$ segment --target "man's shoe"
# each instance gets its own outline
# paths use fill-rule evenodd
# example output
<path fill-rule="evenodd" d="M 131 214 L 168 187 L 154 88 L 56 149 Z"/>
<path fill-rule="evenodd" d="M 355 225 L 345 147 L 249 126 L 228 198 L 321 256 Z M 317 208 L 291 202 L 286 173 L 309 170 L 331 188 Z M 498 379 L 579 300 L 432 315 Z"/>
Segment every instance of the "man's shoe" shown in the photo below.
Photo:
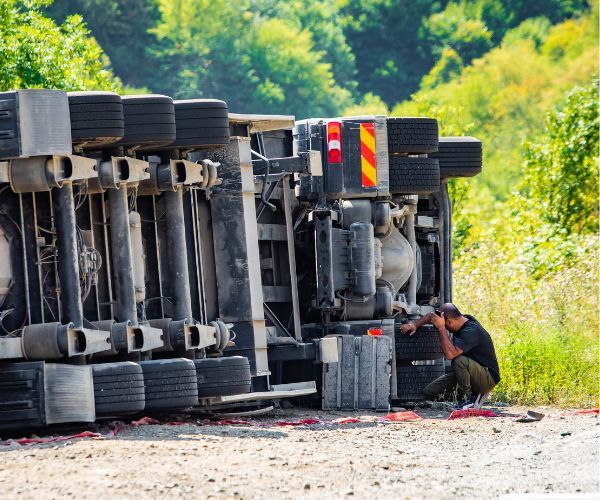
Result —
<path fill-rule="evenodd" d="M 455 407 L 454 409 L 457 410 L 463 410 L 470 409 L 474 407 L 474 403 L 472 400 L 464 399 L 460 401 L 459 401 Z"/>
<path fill-rule="evenodd" d="M 481 408 L 488 398 L 490 393 L 488 392 L 486 393 L 474 394 L 472 400 L 473 404 L 473 408 L 477 409 Z"/>

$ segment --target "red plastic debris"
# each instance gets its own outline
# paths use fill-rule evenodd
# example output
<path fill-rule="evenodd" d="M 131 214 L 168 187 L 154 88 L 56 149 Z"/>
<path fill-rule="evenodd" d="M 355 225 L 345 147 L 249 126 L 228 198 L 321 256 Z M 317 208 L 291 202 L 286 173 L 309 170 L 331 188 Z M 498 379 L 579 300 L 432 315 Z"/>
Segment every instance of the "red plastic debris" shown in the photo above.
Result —
<path fill-rule="evenodd" d="M 101 434 L 95 433 L 89 431 L 85 431 L 78 434 L 65 436 L 58 436 L 43 438 L 24 438 L 13 440 L 8 440 L 0 443 L 5 446 L 8 446 L 14 443 L 20 445 L 43 444 L 55 442 L 61 442 L 76 439 L 88 438 L 101 439 L 104 437 Z"/>
<path fill-rule="evenodd" d="M 390 413 L 383 417 L 383 420 L 388 421 L 396 422 L 403 421 L 413 421 L 420 420 L 423 418 L 412 411 L 402 411 L 404 412 Z"/>
<path fill-rule="evenodd" d="M 464 410 L 454 410 L 447 419 L 450 420 L 475 417 L 482 417 L 489 418 L 493 417 L 497 417 L 502 416 L 490 410 L 478 409 L 468 409 Z"/>
<path fill-rule="evenodd" d="M 292 426 L 313 425 L 318 424 L 321 422 L 319 420 L 313 419 L 301 419 L 303 420 L 295 421 L 280 421 L 275 423 L 276 426 Z"/>
<path fill-rule="evenodd" d="M 150 417 L 142 417 L 141 419 L 134 421 L 131 422 L 131 426 L 136 427 L 146 425 L 157 425 L 161 424 L 157 420 Z"/>
<path fill-rule="evenodd" d="M 563 415 L 579 415 L 596 414 L 600 414 L 600 408 L 592 408 L 594 409 L 589 409 L 575 410 L 563 413 L 565 414 Z"/>
<path fill-rule="evenodd" d="M 347 417 L 345 418 L 339 418 L 332 421 L 332 423 L 337 424 L 341 424 L 358 423 L 362 423 L 363 421 L 357 418 L 351 417 Z"/>

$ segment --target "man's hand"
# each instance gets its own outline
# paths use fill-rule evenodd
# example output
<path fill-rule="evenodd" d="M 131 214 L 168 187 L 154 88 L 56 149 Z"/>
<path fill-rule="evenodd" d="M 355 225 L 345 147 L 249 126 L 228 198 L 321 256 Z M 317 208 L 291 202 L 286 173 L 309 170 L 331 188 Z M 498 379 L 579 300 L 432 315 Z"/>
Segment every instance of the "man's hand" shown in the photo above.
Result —
<path fill-rule="evenodd" d="M 431 322 L 438 330 L 442 329 L 445 330 L 445 322 L 444 315 L 443 311 L 439 317 L 436 313 L 431 313 L 431 319 L 430 317 Z"/>
<path fill-rule="evenodd" d="M 400 326 L 400 329 L 401 333 L 405 334 L 414 335 L 417 329 L 416 325 L 412 322 L 408 322 Z"/>
<path fill-rule="evenodd" d="M 427 313 L 422 317 L 410 322 L 401 325 L 400 329 L 401 333 L 406 334 L 413 335 L 416 333 L 417 329 L 422 327 L 422 326 L 431 322 L 431 317 L 433 313 Z"/>

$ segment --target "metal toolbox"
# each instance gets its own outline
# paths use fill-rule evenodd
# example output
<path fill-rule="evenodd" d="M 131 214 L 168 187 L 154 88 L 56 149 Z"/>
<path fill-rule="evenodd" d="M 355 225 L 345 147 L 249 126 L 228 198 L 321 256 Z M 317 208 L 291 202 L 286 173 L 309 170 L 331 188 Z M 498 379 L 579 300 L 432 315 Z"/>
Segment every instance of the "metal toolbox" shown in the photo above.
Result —
<path fill-rule="evenodd" d="M 91 366 L 78 366 L 65 364 L 47 363 L 39 361 L 0 365 L 0 429 L 44 426 L 49 424 L 71 422 L 94 422 L 95 416 L 94 392 Z"/>
<path fill-rule="evenodd" d="M 66 92 L 55 90 L 31 89 L 0 93 L 0 160 L 37 156 L 56 155 L 67 155 L 72 153 L 71 130 L 68 99 Z"/>
<path fill-rule="evenodd" d="M 392 363 L 392 338 L 388 336 L 369 336 L 338 335 L 338 342 L 339 362 L 323 365 L 322 406 L 323 410 L 334 410 L 339 409 L 346 410 L 365 409 L 385 411 L 390 410 L 390 399 Z"/>

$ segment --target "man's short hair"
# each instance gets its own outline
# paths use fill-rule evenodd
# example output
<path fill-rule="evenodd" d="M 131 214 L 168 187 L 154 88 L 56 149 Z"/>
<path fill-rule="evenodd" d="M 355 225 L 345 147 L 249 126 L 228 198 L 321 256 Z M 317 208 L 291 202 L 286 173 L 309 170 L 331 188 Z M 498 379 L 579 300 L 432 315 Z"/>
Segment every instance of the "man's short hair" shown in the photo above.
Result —
<path fill-rule="evenodd" d="M 443 312 L 446 318 L 455 319 L 462 317 L 462 314 L 459 310 L 454 304 L 450 303 L 445 303 L 447 304 L 443 304 L 440 308 L 440 312 Z"/>

